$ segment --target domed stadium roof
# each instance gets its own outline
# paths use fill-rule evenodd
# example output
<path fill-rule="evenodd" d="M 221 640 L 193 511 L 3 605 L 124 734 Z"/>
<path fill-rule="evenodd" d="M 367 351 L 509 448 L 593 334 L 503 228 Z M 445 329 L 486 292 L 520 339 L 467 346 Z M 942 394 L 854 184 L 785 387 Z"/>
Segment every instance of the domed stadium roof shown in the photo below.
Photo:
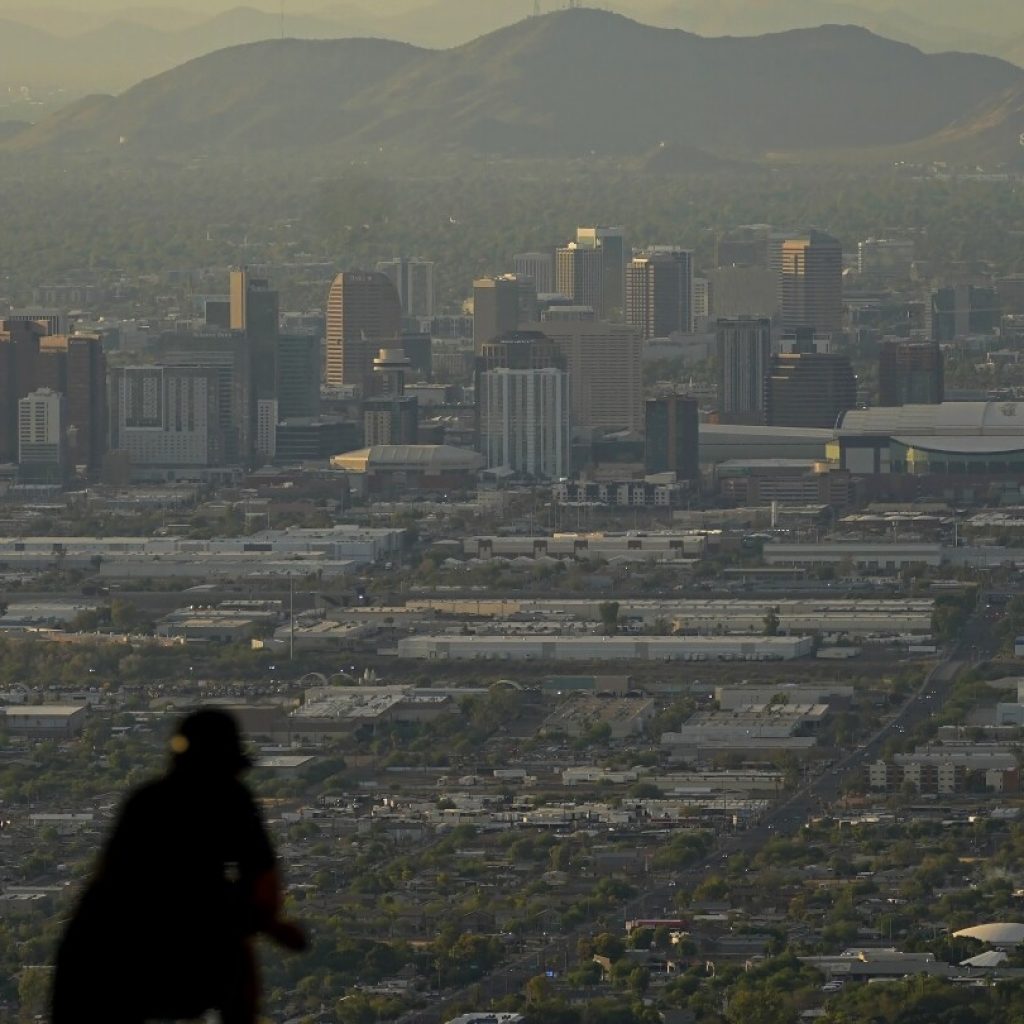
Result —
<path fill-rule="evenodd" d="M 979 925 L 953 932 L 954 937 L 963 937 L 972 938 L 994 946 L 1014 946 L 1024 941 L 1024 923 L 1002 922 Z"/>

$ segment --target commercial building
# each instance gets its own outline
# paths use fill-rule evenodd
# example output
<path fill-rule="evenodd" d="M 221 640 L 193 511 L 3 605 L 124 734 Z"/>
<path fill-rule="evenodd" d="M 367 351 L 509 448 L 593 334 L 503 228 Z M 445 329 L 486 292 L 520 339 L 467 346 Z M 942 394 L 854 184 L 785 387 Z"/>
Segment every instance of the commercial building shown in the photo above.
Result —
<path fill-rule="evenodd" d="M 110 450 L 126 452 L 134 475 L 172 479 L 163 472 L 181 468 L 207 468 L 225 464 L 225 439 L 221 424 L 219 379 L 216 369 L 191 366 L 140 366 L 115 368 L 110 375 Z"/>
<path fill-rule="evenodd" d="M 660 246 L 646 250 L 635 257 L 626 267 L 625 321 L 645 339 L 667 336 L 675 332 L 692 333 L 694 324 L 693 311 L 693 251 Z"/>
<path fill-rule="evenodd" d="M 392 281 L 385 274 L 358 270 L 339 273 L 330 287 L 327 304 L 325 384 L 332 387 L 353 386 L 365 394 L 369 390 L 373 359 L 383 343 L 396 341 L 401 335 L 402 311 L 398 293 Z"/>
<path fill-rule="evenodd" d="M 834 437 L 834 429 L 782 427 L 768 427 L 755 425 L 701 423 L 700 428 L 700 460 L 702 465 L 712 465 L 729 460 L 753 461 L 798 459 L 814 462 L 825 459 L 827 447 Z"/>
<path fill-rule="evenodd" d="M 885 407 L 900 406 L 908 404 L 940 404 L 944 398 L 944 369 L 942 352 L 937 342 L 885 341 L 880 348 L 878 366 L 878 405 Z"/>
<path fill-rule="evenodd" d="M 535 479 L 557 479 L 569 474 L 571 445 L 569 378 L 564 370 L 551 367 L 535 369 L 517 369 L 499 368 L 480 374 L 477 394 L 481 451 L 489 469 L 502 469 Z"/>
<path fill-rule="evenodd" d="M 1024 472 L 1024 414 L 1024 406 L 1011 402 L 951 402 L 849 411 L 842 418 L 828 447 L 829 463 L 860 474 L 917 476 L 938 475 L 968 484 L 973 480 L 980 486 L 996 477 L 1017 477 Z"/>
<path fill-rule="evenodd" d="M 66 400 L 63 395 L 47 388 L 41 388 L 20 399 L 18 403 L 18 451 L 19 479 L 24 482 L 61 483 L 67 473 L 67 450 L 65 436 L 66 412 Z"/>
<path fill-rule="evenodd" d="M 381 349 L 373 361 L 372 397 L 366 399 L 363 404 L 364 442 L 369 448 L 378 445 L 416 445 L 418 437 L 418 403 L 416 399 L 405 394 L 405 378 L 410 362 L 401 349 Z"/>
<path fill-rule="evenodd" d="M 856 478 L 849 471 L 834 467 L 823 459 L 730 459 L 714 464 L 714 476 L 720 495 L 728 501 L 743 505 L 769 504 L 773 502 L 802 505 L 819 503 L 836 508 L 845 508 L 856 505 L 863 489 Z"/>
<path fill-rule="evenodd" d="M 731 319 L 718 319 L 716 326 L 716 348 L 719 377 L 719 416 L 723 423 L 763 423 L 764 393 L 764 382 L 769 370 L 771 355 L 771 320 L 766 317 L 742 317 Z"/>
<path fill-rule="evenodd" d="M 700 480 L 699 457 L 699 407 L 696 398 L 682 395 L 671 395 L 647 400 L 645 406 L 645 471 L 650 474 L 673 472 L 678 480 L 696 481 Z"/>
<path fill-rule="evenodd" d="M 797 353 L 782 353 L 773 357 L 764 384 L 764 409 L 765 423 L 770 426 L 821 428 L 835 427 L 843 413 L 856 407 L 857 383 L 849 360 L 846 356 L 801 352 Z"/>
<path fill-rule="evenodd" d="M 279 335 L 277 343 L 276 372 L 277 376 L 276 387 L 277 413 L 279 421 L 316 417 L 319 413 L 320 405 L 319 385 L 321 376 L 321 358 L 319 338 L 313 334 L 295 334 L 288 333 Z"/>
<path fill-rule="evenodd" d="M 188 334 L 166 333 L 158 339 L 156 356 L 159 367 L 196 368 L 213 371 L 216 395 L 215 423 L 220 435 L 222 448 L 217 457 L 225 464 L 242 465 L 252 462 L 258 451 L 259 405 L 254 375 L 254 362 L 260 349 L 241 333 Z M 111 397 L 111 430 L 114 416 L 113 401 Z M 264 393 L 263 401 L 274 401 L 273 397 Z"/>
<path fill-rule="evenodd" d="M 893 572 L 909 567 L 938 567 L 944 560 L 944 550 L 940 544 L 909 542 L 882 543 L 867 541 L 843 541 L 835 542 L 802 544 L 774 542 L 764 545 L 763 558 L 767 565 L 835 566 L 847 563 L 861 569 L 882 570 Z"/>
<path fill-rule="evenodd" d="M 513 264 L 514 272 L 517 277 L 526 278 L 532 281 L 538 295 L 555 293 L 554 255 L 553 251 L 520 253 L 513 256 Z"/>
<path fill-rule="evenodd" d="M 811 637 L 645 637 L 617 636 L 603 637 L 549 636 L 453 635 L 431 636 L 425 635 L 399 639 L 398 654 L 400 658 L 438 660 L 608 661 L 615 660 L 656 661 L 764 661 L 791 660 L 809 655 L 813 649 Z"/>
<path fill-rule="evenodd" d="M 779 275 L 779 297 L 782 327 L 786 330 L 809 328 L 819 332 L 840 332 L 843 327 L 842 284 L 842 247 L 838 240 L 822 232 L 812 231 L 802 237 L 785 239 L 781 242 Z"/>
<path fill-rule="evenodd" d="M 253 402 L 266 403 L 265 410 L 276 400 L 279 320 L 279 299 L 277 291 L 271 288 L 267 278 L 253 276 L 246 268 L 231 271 L 229 279 L 230 326 L 231 332 L 244 338 L 251 351 Z M 263 445 L 257 444 L 256 451 L 263 456 L 270 454 L 267 449 L 272 446 L 273 428 L 276 424 L 276 410 L 269 418 L 273 421 L 262 431 Z"/>
<path fill-rule="evenodd" d="M 45 704 L 43 705 L 11 705 L 0 709 L 5 728 L 11 736 L 20 736 L 36 739 L 68 739 L 80 734 L 84 727 L 88 711 L 86 706 L 72 705 Z"/>
<path fill-rule="evenodd" d="M 40 339 L 48 330 L 41 323 L 8 318 L 3 323 L 0 332 L 0 462 L 13 462 L 17 461 L 18 445 L 18 404 L 20 399 L 37 387 L 37 364 L 39 357 Z"/>
<path fill-rule="evenodd" d="M 331 459 L 331 466 L 360 478 L 367 493 L 397 495 L 422 491 L 445 492 L 469 490 L 474 485 L 479 472 L 484 467 L 484 457 L 477 452 L 444 445 L 392 445 L 372 447 L 337 455 Z"/>
<path fill-rule="evenodd" d="M 625 296 L 624 289 L 624 271 L 629 255 L 622 228 L 617 227 L 598 226 L 594 227 L 578 227 L 576 233 L 576 245 L 583 247 L 601 250 L 604 269 L 603 293 L 604 305 L 598 312 L 605 317 L 620 318 L 624 307 Z"/>
<path fill-rule="evenodd" d="M 34 378 L 36 388 L 49 388 L 66 397 L 66 417 L 64 425 L 69 467 L 82 467 L 89 473 L 96 473 L 101 467 L 107 444 L 107 397 L 106 364 L 101 337 L 94 334 L 47 335 L 40 338 Z"/>
<path fill-rule="evenodd" d="M 552 341 L 563 355 L 570 382 L 571 417 L 574 430 L 643 431 L 644 421 L 642 378 L 642 339 L 631 327 L 604 322 L 568 321 L 533 325 Z"/>
<path fill-rule="evenodd" d="M 509 333 L 515 332 L 521 323 L 533 319 L 530 303 L 531 295 L 535 304 L 536 288 L 532 279 L 511 274 L 481 278 L 473 281 L 473 335 L 475 352 L 480 353 L 483 345 Z"/>
<path fill-rule="evenodd" d="M 568 297 L 574 305 L 591 307 L 598 316 L 603 316 L 605 308 L 605 253 L 601 245 L 582 245 L 576 242 L 570 242 L 565 246 L 557 249 L 555 255 L 555 287 L 557 292 Z"/>
<path fill-rule="evenodd" d="M 656 508 L 671 509 L 684 507 L 694 495 L 690 480 L 679 481 L 674 472 L 652 474 L 642 479 L 589 480 L 585 479 L 563 480 L 552 486 L 552 498 L 559 506 L 586 506 L 601 505 L 613 508 Z"/>
<path fill-rule="evenodd" d="M 433 262 L 417 257 L 400 256 L 376 263 L 376 271 L 385 275 L 391 280 L 397 292 L 400 302 L 403 316 L 407 318 L 429 318 L 434 316 L 434 297 Z"/>
<path fill-rule="evenodd" d="M 685 558 L 699 558 L 705 551 L 706 537 L 703 533 L 631 533 L 625 534 L 563 532 L 548 536 L 487 536 L 466 538 L 463 542 L 463 551 L 469 556 L 482 558 L 497 557 L 568 557 L 577 559 L 598 558 L 607 560 L 670 561 Z"/>

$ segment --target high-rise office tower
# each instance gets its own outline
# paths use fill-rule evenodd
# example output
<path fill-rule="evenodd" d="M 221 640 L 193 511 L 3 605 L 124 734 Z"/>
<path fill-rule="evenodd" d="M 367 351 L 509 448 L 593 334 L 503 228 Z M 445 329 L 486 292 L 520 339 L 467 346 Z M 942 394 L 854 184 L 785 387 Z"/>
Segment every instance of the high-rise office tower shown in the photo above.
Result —
<path fill-rule="evenodd" d="M 856 406 L 856 377 L 846 356 L 804 352 L 779 354 L 773 357 L 765 380 L 764 421 L 768 426 L 786 426 L 829 429 L 835 427 L 841 414 Z"/>
<path fill-rule="evenodd" d="M 883 406 L 900 406 L 906 404 L 940 404 L 944 398 L 944 375 L 943 354 L 937 342 L 887 341 L 880 347 L 878 369 L 878 405 Z"/>
<path fill-rule="evenodd" d="M 0 462 L 13 462 L 17 461 L 18 445 L 18 401 L 37 387 L 37 367 L 41 337 L 45 335 L 47 328 L 34 321 L 5 321 L 0 326 Z"/>
<path fill-rule="evenodd" d="M 68 462 L 70 466 L 85 466 L 91 474 L 101 469 L 107 443 L 107 397 L 106 362 L 101 339 L 98 335 L 51 336 L 41 340 L 38 365 L 42 367 L 50 363 L 57 367 L 53 375 L 58 381 L 57 385 L 43 383 L 43 374 L 37 374 L 40 386 L 54 387 L 66 397 L 66 425 Z"/>
<path fill-rule="evenodd" d="M 19 479 L 34 482 L 58 483 L 65 477 L 67 469 L 66 434 L 66 401 L 65 396 L 49 388 L 40 388 L 19 399 L 17 406 Z"/>
<path fill-rule="evenodd" d="M 785 239 L 781 244 L 779 274 L 779 293 L 782 327 L 786 330 L 809 328 L 822 333 L 839 333 L 843 326 L 842 287 L 842 247 L 838 240 L 822 232 L 812 231 L 802 237 Z"/>
<path fill-rule="evenodd" d="M 416 257 L 399 256 L 388 260 L 380 261 L 376 264 L 376 271 L 386 275 L 394 284 L 400 300 L 403 316 L 419 318 L 432 317 L 434 313 L 434 301 L 433 262 Z"/>
<path fill-rule="evenodd" d="M 622 229 L 615 227 L 577 227 L 576 244 L 589 249 L 600 249 L 602 256 L 603 279 L 602 290 L 602 305 L 594 308 L 598 315 L 616 319 L 621 319 L 625 306 L 625 269 L 629 256 Z"/>
<path fill-rule="evenodd" d="M 728 423 L 763 423 L 764 380 L 768 371 L 771 357 L 771 322 L 768 317 L 719 318 L 716 325 L 716 348 L 719 378 L 719 412 L 721 420 Z"/>
<path fill-rule="evenodd" d="M 526 280 L 512 273 L 495 277 L 480 278 L 473 282 L 473 334 L 475 351 L 479 353 L 483 345 L 502 335 L 513 332 L 524 319 L 522 308 L 522 295 Z"/>
<path fill-rule="evenodd" d="M 670 395 L 646 400 L 645 412 L 645 468 L 647 473 L 674 472 L 678 480 L 699 481 L 699 408 L 697 400 L 691 396 Z"/>
<path fill-rule="evenodd" d="M 240 332 L 228 336 L 167 333 L 157 340 L 156 362 L 163 367 L 192 367 L 212 370 L 215 375 L 217 391 L 216 402 L 212 407 L 218 419 L 216 444 L 220 446 L 218 457 L 228 464 L 250 464 L 266 447 L 268 405 L 261 406 L 253 384 L 253 365 L 257 348 Z M 264 403 L 274 400 L 263 398 Z"/>
<path fill-rule="evenodd" d="M 374 358 L 382 343 L 394 342 L 400 337 L 402 313 L 398 293 L 390 279 L 381 273 L 356 270 L 339 273 L 331 286 L 328 297 L 326 337 L 326 382 L 330 387 L 355 386 L 365 395 L 370 387 Z"/>
<path fill-rule="evenodd" d="M 520 253 L 513 256 L 513 266 L 515 275 L 522 278 L 528 278 L 533 281 L 538 294 L 552 294 L 555 290 L 554 257 L 553 251 Z"/>
<path fill-rule="evenodd" d="M 530 369 L 498 368 L 482 373 L 479 384 L 480 446 L 490 468 L 506 468 L 517 474 L 536 479 L 555 479 L 568 475 L 570 467 L 571 435 L 569 389 L 568 375 L 561 369 L 550 367 Z"/>
<path fill-rule="evenodd" d="M 408 445 L 417 443 L 418 425 L 418 402 L 416 398 L 405 395 L 405 377 L 411 363 L 401 349 L 381 349 L 373 362 L 373 396 L 363 402 L 364 442 L 367 447 L 378 445 Z"/>
<path fill-rule="evenodd" d="M 134 471 L 150 475 L 166 469 L 216 467 L 224 464 L 225 442 L 219 406 L 221 383 L 216 368 L 192 366 L 136 366 L 115 368 L 110 375 L 110 449 L 127 453 Z"/>
<path fill-rule="evenodd" d="M 570 383 L 571 416 L 574 429 L 615 431 L 626 430 L 643 433 L 642 353 L 643 341 L 638 332 L 629 326 L 601 321 L 549 321 L 539 326 L 564 355 Z"/>
<path fill-rule="evenodd" d="M 555 255 L 555 290 L 571 299 L 574 305 L 591 307 L 599 317 L 604 315 L 605 299 L 604 249 L 600 246 L 590 246 L 571 241 L 566 246 L 558 248 Z"/>
<path fill-rule="evenodd" d="M 320 378 L 320 350 L 319 339 L 313 334 L 298 334 L 284 333 L 278 337 L 276 362 L 277 380 L 276 386 L 278 415 L 281 420 L 314 417 L 319 414 L 320 406 L 319 382 Z"/>
<path fill-rule="evenodd" d="M 692 333 L 693 327 L 692 296 L 693 292 L 692 251 L 667 247 L 655 247 L 639 254 L 627 266 L 625 319 L 627 324 L 639 331 L 643 338 L 665 337 L 674 332 Z"/>
<path fill-rule="evenodd" d="M 231 331 L 242 334 L 253 349 L 252 380 L 255 401 L 267 403 L 276 400 L 276 362 L 279 327 L 279 300 L 277 291 L 270 288 L 268 279 L 253 276 L 245 269 L 230 272 L 229 293 Z"/>

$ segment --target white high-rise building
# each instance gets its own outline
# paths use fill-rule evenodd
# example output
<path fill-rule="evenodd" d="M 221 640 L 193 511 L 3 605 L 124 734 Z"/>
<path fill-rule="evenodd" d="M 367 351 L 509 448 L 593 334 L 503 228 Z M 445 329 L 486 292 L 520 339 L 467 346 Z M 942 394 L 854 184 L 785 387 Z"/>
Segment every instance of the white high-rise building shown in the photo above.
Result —
<path fill-rule="evenodd" d="M 222 464 L 224 456 L 224 438 L 219 415 L 219 383 L 216 369 L 191 366 L 139 366 L 117 368 L 110 376 L 110 449 L 126 452 L 133 467 L 210 467 Z"/>
<path fill-rule="evenodd" d="M 434 316 L 434 284 L 433 279 L 434 263 L 417 257 L 406 257 L 402 256 L 378 262 L 376 266 L 377 271 L 386 275 L 394 284 L 399 296 L 403 317 L 419 317 L 428 318 Z"/>
<path fill-rule="evenodd" d="M 63 395 L 48 388 L 40 388 L 18 400 L 18 458 L 20 470 L 23 474 L 34 477 L 59 478 L 63 473 L 66 463 L 66 448 L 64 430 L 66 415 L 66 401 Z"/>
<path fill-rule="evenodd" d="M 521 370 L 498 368 L 481 374 L 479 402 L 481 447 L 489 468 L 506 468 L 518 474 L 538 479 L 556 479 L 569 475 L 571 444 L 569 378 L 565 371 L 556 368 L 526 369 Z"/>

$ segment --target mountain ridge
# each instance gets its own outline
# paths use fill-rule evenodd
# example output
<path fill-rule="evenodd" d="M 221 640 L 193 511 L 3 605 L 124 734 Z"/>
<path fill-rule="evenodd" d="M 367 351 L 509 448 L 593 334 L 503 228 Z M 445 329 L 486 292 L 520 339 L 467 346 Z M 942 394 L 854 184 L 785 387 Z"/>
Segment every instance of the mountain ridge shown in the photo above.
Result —
<path fill-rule="evenodd" d="M 229 47 L 145 80 L 118 96 L 63 112 L 18 135 L 7 147 L 103 149 L 118 144 L 143 153 L 248 152 L 297 146 L 345 151 L 398 146 L 420 154 L 440 149 L 504 156 L 642 156 L 663 144 L 700 151 L 719 159 L 755 160 L 766 152 L 888 147 L 917 143 L 967 119 L 1024 83 L 1024 71 L 997 58 L 966 54 L 928 54 L 854 26 L 831 25 L 751 37 L 706 38 L 685 31 L 648 26 L 612 12 L 577 9 L 526 19 L 449 50 L 431 50 L 382 39 L 270 40 Z"/>

